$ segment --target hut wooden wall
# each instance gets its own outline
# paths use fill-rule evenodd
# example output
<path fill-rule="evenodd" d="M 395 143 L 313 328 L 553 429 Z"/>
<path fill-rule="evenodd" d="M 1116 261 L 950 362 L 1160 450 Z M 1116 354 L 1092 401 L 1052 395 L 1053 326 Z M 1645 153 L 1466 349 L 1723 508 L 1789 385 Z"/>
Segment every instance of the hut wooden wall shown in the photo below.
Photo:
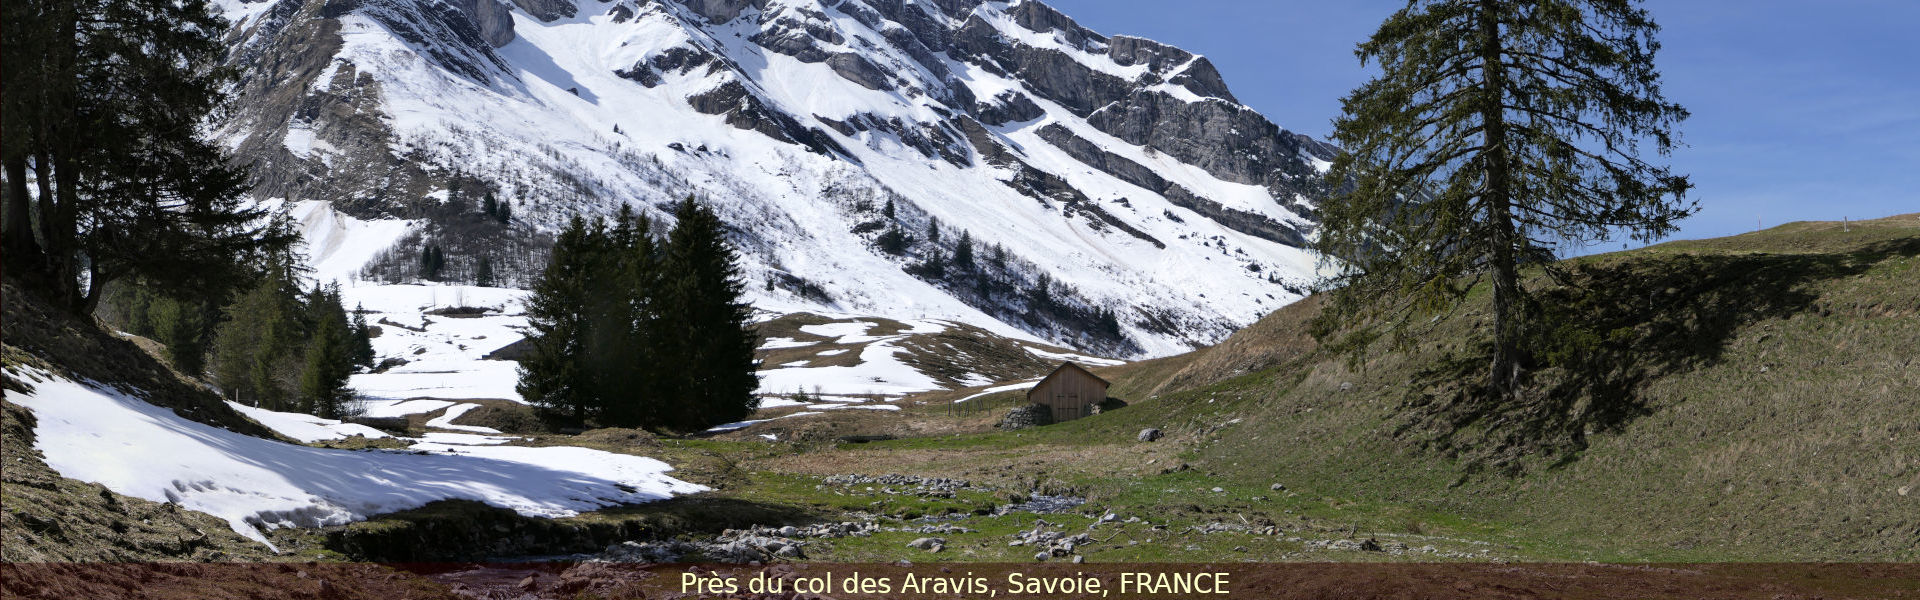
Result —
<path fill-rule="evenodd" d="M 1104 400 L 1106 396 L 1107 384 L 1078 369 L 1066 368 L 1037 385 L 1028 396 L 1030 401 L 1051 407 L 1056 422 L 1074 419 L 1089 414 L 1092 406 Z"/>

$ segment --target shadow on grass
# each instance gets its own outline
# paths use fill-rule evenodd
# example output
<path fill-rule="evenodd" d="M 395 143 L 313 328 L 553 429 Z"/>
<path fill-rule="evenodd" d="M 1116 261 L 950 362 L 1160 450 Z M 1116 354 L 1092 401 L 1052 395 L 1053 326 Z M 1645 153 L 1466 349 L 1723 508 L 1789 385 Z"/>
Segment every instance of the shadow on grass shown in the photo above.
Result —
<path fill-rule="evenodd" d="M 1653 380 L 1719 363 L 1738 330 L 1755 322 L 1819 310 L 1817 283 L 1858 275 L 1887 258 L 1920 256 L 1920 237 L 1876 243 L 1847 254 L 1697 254 L 1653 255 L 1571 267 L 1571 284 L 1537 291 L 1532 310 L 1538 319 L 1527 340 L 1530 367 L 1526 389 L 1514 398 L 1498 398 L 1486 389 L 1491 343 L 1481 339 L 1470 353 L 1444 356 L 1416 374 L 1408 409 L 1395 434 L 1463 461 L 1469 473 L 1490 469 L 1511 474 L 1522 468 L 1522 458 L 1535 454 L 1553 459 L 1552 469 L 1572 463 L 1586 446 L 1586 435 L 1617 430 L 1649 411 L 1641 390 Z"/>

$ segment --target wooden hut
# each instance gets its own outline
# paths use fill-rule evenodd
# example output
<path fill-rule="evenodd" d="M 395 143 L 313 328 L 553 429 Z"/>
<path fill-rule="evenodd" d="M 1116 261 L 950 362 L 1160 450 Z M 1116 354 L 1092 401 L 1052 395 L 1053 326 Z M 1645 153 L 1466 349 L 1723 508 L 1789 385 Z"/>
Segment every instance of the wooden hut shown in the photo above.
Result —
<path fill-rule="evenodd" d="M 1028 402 L 1050 407 L 1055 423 L 1091 415 L 1094 406 L 1105 400 L 1109 382 L 1093 374 L 1084 368 L 1072 362 L 1063 362 L 1056 370 L 1038 382 L 1027 394 Z"/>

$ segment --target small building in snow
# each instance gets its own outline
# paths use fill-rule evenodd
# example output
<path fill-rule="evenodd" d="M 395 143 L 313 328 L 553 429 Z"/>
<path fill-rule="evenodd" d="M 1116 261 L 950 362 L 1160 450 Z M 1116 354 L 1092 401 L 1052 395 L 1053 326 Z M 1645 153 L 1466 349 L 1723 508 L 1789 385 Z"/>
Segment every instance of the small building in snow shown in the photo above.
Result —
<path fill-rule="evenodd" d="M 1108 382 L 1073 362 L 1063 362 L 1056 370 L 1038 382 L 1027 392 L 1027 399 L 1030 403 L 1046 406 L 1051 410 L 1054 423 L 1079 418 L 1092 414 L 1095 407 L 1107 399 Z"/>

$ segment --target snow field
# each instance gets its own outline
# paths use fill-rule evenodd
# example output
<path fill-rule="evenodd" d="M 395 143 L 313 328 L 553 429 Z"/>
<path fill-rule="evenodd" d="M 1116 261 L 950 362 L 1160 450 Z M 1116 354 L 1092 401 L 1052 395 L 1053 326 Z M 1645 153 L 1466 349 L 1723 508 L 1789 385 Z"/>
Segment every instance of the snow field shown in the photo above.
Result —
<path fill-rule="evenodd" d="M 244 536 L 267 543 L 263 530 L 279 527 L 337 525 L 445 499 L 473 500 L 539 517 L 564 517 L 614 505 L 652 501 L 707 489 L 666 476 L 672 467 L 654 459 L 573 447 L 516 447 L 456 444 L 444 435 L 412 445 L 413 452 L 331 450 L 294 445 L 248 436 L 190 421 L 124 393 L 37 373 L 34 392 L 9 395 L 36 415 L 35 447 L 62 476 L 101 484 L 118 493 L 214 514 Z M 284 426 L 289 420 L 269 415 Z"/>

